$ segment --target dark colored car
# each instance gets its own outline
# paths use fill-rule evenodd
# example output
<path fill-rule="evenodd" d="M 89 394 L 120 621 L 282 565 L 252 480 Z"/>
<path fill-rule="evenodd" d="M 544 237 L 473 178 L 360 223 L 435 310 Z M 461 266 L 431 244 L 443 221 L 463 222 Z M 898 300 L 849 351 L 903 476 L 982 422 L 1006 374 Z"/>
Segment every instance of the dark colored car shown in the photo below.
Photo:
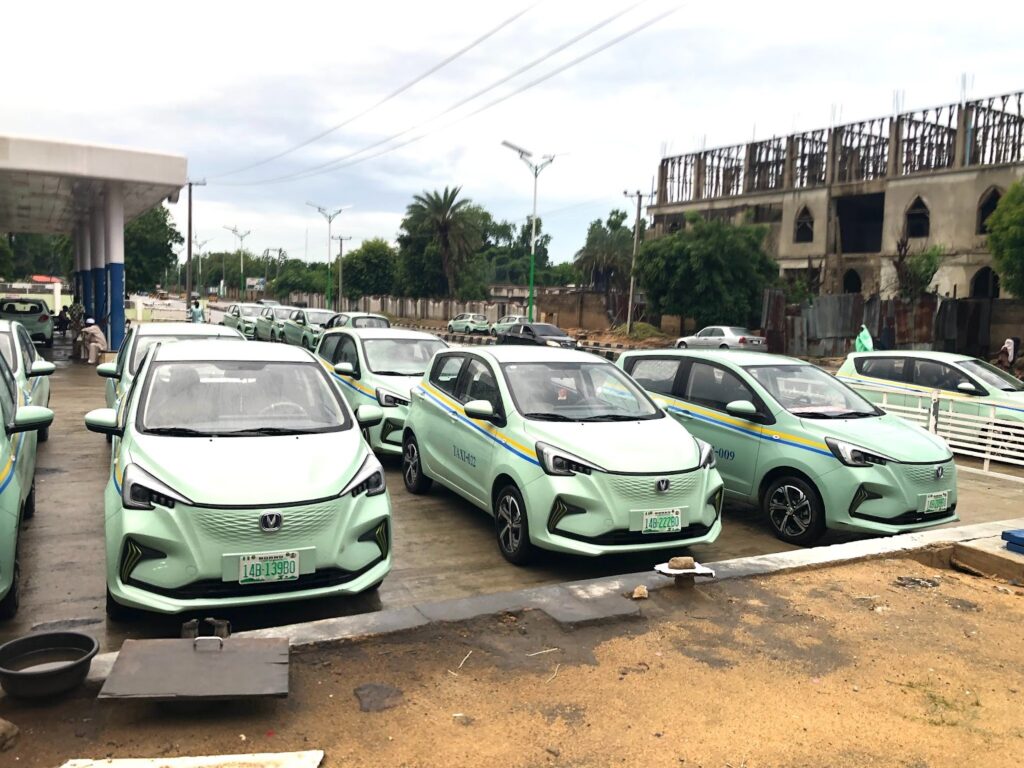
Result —
<path fill-rule="evenodd" d="M 535 345 L 575 349 L 577 345 L 576 340 L 569 336 L 562 330 L 550 324 L 542 323 L 515 324 L 506 332 L 500 334 L 497 338 L 497 344 Z"/>

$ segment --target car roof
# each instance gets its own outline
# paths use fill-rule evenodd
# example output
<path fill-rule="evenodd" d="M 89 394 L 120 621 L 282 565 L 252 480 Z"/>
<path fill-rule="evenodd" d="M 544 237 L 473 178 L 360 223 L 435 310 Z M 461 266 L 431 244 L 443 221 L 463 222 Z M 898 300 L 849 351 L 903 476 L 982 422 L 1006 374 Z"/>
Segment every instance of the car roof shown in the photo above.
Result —
<path fill-rule="evenodd" d="M 0 332 L 9 332 L 13 330 L 13 325 L 18 321 L 6 320 L 0 320 Z"/>
<path fill-rule="evenodd" d="M 788 356 L 758 352 L 751 352 L 735 350 L 688 350 L 669 348 L 667 349 L 635 350 L 623 353 L 622 358 L 665 357 L 675 357 L 691 359 L 705 359 L 710 361 L 731 364 L 739 367 L 773 365 L 814 365 L 804 360 Z"/>
<path fill-rule="evenodd" d="M 976 359 L 968 355 L 953 353 L 922 350 L 878 350 L 870 352 L 856 352 L 848 354 L 848 359 L 879 357 L 900 357 L 932 360 L 941 362 L 957 363 Z"/>
<path fill-rule="evenodd" d="M 233 305 L 241 307 L 244 306 L 263 308 L 263 307 L 268 306 L 254 302 L 237 302 Z"/>
<path fill-rule="evenodd" d="M 586 352 L 562 348 L 528 345 L 496 345 L 492 346 L 470 347 L 459 348 L 458 351 L 472 352 L 486 356 L 499 363 L 566 361 L 571 362 L 609 362 L 605 358 Z"/>
<path fill-rule="evenodd" d="M 364 339 L 379 339 L 383 338 L 396 339 L 440 339 L 436 335 L 427 332 L 393 327 L 387 328 L 355 328 L 346 326 L 339 328 L 331 328 L 324 332 L 323 337 L 345 333 Z"/>
<path fill-rule="evenodd" d="M 386 316 L 378 313 L 374 313 L 358 311 L 342 311 L 337 314 L 344 315 L 348 317 L 376 317 L 384 319 L 387 319 Z"/>
<path fill-rule="evenodd" d="M 222 361 L 312 362 L 312 358 L 309 352 L 300 347 L 291 345 L 256 343 L 239 339 L 213 343 L 200 340 L 184 340 L 169 344 L 160 345 L 155 358 L 160 361 Z"/>
<path fill-rule="evenodd" d="M 206 323 L 174 322 L 152 322 L 136 325 L 138 335 L 172 335 L 206 337 L 213 336 L 238 337 L 238 331 L 224 326 Z"/>

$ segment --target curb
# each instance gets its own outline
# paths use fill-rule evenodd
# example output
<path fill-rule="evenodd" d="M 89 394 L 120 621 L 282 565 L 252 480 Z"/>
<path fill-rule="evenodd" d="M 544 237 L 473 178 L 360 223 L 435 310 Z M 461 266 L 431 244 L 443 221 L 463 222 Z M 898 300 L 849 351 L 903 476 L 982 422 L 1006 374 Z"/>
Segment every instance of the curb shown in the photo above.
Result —
<path fill-rule="evenodd" d="M 674 582 L 651 571 L 536 587 L 515 591 L 426 603 L 375 612 L 236 633 L 234 637 L 257 638 L 288 638 L 293 648 L 386 635 L 437 623 L 457 622 L 489 615 L 539 609 L 561 624 L 575 625 L 640 616 L 640 605 L 625 595 L 640 583 L 655 591 L 672 586 Z M 815 548 L 734 559 L 712 563 L 718 581 L 844 564 L 1000 535 L 1003 530 L 1024 527 L 1023 518 L 868 539 Z M 87 683 L 101 686 L 117 657 L 116 651 L 94 657 Z"/>

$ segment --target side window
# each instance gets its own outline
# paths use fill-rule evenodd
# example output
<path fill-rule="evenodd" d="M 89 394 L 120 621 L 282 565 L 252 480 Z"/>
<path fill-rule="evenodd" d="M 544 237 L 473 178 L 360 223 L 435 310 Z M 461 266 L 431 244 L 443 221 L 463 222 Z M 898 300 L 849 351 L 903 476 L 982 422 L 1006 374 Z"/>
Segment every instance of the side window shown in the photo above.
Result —
<path fill-rule="evenodd" d="M 3 380 L 3 386 L 0 386 L 0 410 L 2 413 L 4 424 L 12 427 L 17 406 L 17 399 L 16 395 L 17 385 L 13 375 L 8 365 L 4 362 L 0 360 L 0 376 Z"/>
<path fill-rule="evenodd" d="M 340 339 L 338 335 L 326 335 L 323 338 L 318 349 L 317 353 L 322 359 L 334 363 L 334 357 Z"/>
<path fill-rule="evenodd" d="M 298 320 L 301 314 L 301 312 L 297 310 L 292 312 L 289 318 L 290 319 L 296 321 Z"/>
<path fill-rule="evenodd" d="M 23 327 L 18 329 L 18 340 L 22 350 L 22 355 L 26 368 L 30 367 L 37 357 L 37 354 L 33 343 Z"/>
<path fill-rule="evenodd" d="M 459 375 L 466 358 L 461 355 L 448 355 L 437 358 L 430 375 L 430 383 L 442 391 L 454 396 Z"/>
<path fill-rule="evenodd" d="M 665 359 L 650 358 L 635 360 L 629 373 L 643 388 L 649 391 L 668 395 L 672 395 L 675 382 L 682 361 L 678 359 Z"/>
<path fill-rule="evenodd" d="M 126 336 L 117 355 L 116 364 L 118 376 L 122 376 L 127 362 L 132 353 L 132 343 L 134 338 L 135 330 L 133 329 L 128 331 Z"/>
<path fill-rule="evenodd" d="M 748 400 L 757 402 L 751 390 L 733 373 L 695 360 L 691 367 L 685 391 L 685 399 L 696 404 L 723 411 L 728 403 L 737 400 Z"/>
<path fill-rule="evenodd" d="M 490 403 L 496 412 L 502 412 L 500 392 L 490 367 L 478 359 L 471 358 L 467 363 L 455 394 L 457 400 L 464 403 L 474 400 L 484 400 Z"/>
<path fill-rule="evenodd" d="M 711 328 L 708 335 L 712 337 L 721 337 L 725 335 L 721 328 Z"/>
<path fill-rule="evenodd" d="M 914 361 L 914 383 L 920 386 L 936 389 L 955 391 L 959 383 L 969 379 L 950 365 L 929 360 L 918 359 Z"/>
<path fill-rule="evenodd" d="M 864 357 L 855 359 L 854 366 L 858 373 L 867 376 L 894 381 L 904 381 L 904 358 L 886 357 Z"/>
<path fill-rule="evenodd" d="M 339 341 L 334 361 L 335 363 L 348 362 L 358 369 L 359 363 L 358 351 L 355 340 L 350 336 L 346 334 L 339 334 Z"/>

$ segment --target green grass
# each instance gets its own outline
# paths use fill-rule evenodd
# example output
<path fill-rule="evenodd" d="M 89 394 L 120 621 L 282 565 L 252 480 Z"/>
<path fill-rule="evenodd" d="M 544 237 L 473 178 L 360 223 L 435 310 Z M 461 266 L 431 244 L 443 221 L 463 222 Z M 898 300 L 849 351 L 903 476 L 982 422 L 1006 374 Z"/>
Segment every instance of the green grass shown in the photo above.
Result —
<path fill-rule="evenodd" d="M 657 328 L 649 323 L 641 322 L 637 322 L 632 324 L 632 332 L 628 334 L 628 338 L 636 340 L 644 340 L 654 338 L 665 338 L 665 335 Z M 626 325 L 623 324 L 613 329 L 614 333 L 626 336 Z"/>

